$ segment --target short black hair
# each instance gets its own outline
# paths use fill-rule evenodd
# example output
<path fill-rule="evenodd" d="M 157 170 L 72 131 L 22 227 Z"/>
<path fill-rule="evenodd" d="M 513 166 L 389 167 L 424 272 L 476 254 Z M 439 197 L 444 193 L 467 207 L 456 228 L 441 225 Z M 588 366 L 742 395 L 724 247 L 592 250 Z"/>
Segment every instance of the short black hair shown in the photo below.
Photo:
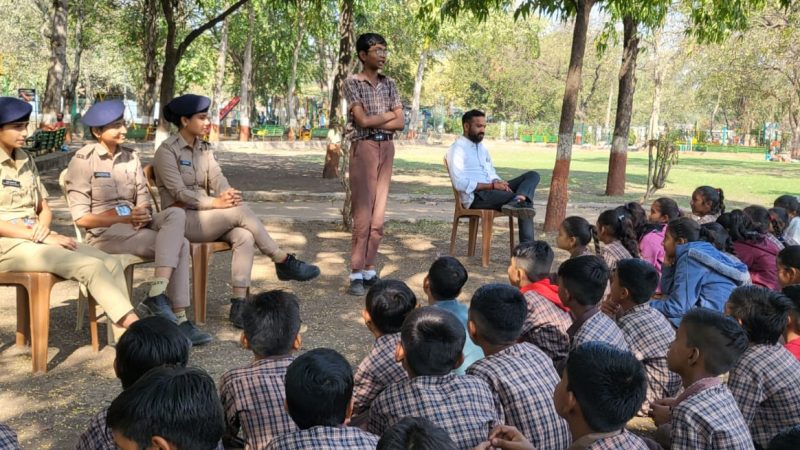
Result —
<path fill-rule="evenodd" d="M 224 428 L 224 417 L 222 407 L 214 381 L 206 372 L 198 368 L 191 368 L 162 366 L 150 370 L 132 386 L 121 393 L 111 404 L 108 410 L 107 423 L 109 427 L 137 444 L 139 448 L 149 448 L 153 436 L 160 436 L 180 450 L 212 450 L 216 448 L 223 434 Z"/>
<path fill-rule="evenodd" d="M 791 301 L 782 293 L 764 287 L 753 285 L 739 287 L 733 290 L 727 302 L 726 306 L 731 316 L 738 320 L 752 344 L 776 345 L 786 328 L 788 314 L 791 308 Z"/>
<path fill-rule="evenodd" d="M 800 283 L 799 284 L 786 286 L 782 289 L 782 293 L 788 298 L 791 304 L 790 314 L 797 319 L 800 320 Z"/>
<path fill-rule="evenodd" d="M 684 239 L 688 242 L 695 242 L 701 240 L 701 227 L 696 221 L 688 217 L 682 217 L 668 221 L 667 231 L 674 239 Z"/>
<path fill-rule="evenodd" d="M 369 290 L 366 296 L 366 309 L 370 316 L 372 322 L 379 331 L 384 334 L 391 334 L 399 332 L 406 317 L 417 305 L 417 299 L 414 293 L 403 281 L 394 279 L 383 279 L 375 283 Z"/>
<path fill-rule="evenodd" d="M 319 348 L 309 351 L 296 358 L 288 367 L 285 377 L 285 390 L 288 413 L 301 430 L 317 426 L 339 426 L 344 423 L 354 384 L 351 366 L 343 356 L 334 350 L 326 348 Z"/>
<path fill-rule="evenodd" d="M 795 268 L 800 270 L 800 245 L 789 245 L 780 251 L 777 256 L 777 260 L 779 264 L 788 268 Z"/>
<path fill-rule="evenodd" d="M 455 315 L 447 311 L 434 307 L 425 307 L 416 309 L 410 313 L 403 324 L 401 331 L 401 341 L 404 349 L 406 362 L 415 376 L 439 376 L 447 374 L 454 369 L 462 354 L 466 336 L 465 328 Z"/>
<path fill-rule="evenodd" d="M 783 208 L 788 212 L 796 215 L 800 210 L 800 203 L 796 196 L 786 194 L 778 197 L 774 202 L 773 206 Z"/>
<path fill-rule="evenodd" d="M 523 325 L 527 315 L 527 303 L 522 293 L 517 289 L 505 284 L 494 283 L 482 286 L 472 296 L 469 311 L 469 317 L 475 324 L 478 334 L 492 345 L 500 345 L 511 344 L 517 341 L 521 333 Z"/>
<path fill-rule="evenodd" d="M 457 298 L 468 279 L 468 274 L 465 268 L 458 259 L 451 256 L 444 256 L 436 259 L 431 266 L 428 272 L 429 286 L 431 293 L 436 300 L 447 300 Z"/>
<path fill-rule="evenodd" d="M 513 249 L 512 254 L 516 261 L 516 267 L 524 271 L 528 279 L 535 282 L 549 276 L 554 258 L 554 252 L 547 242 L 539 240 L 522 242 Z"/>
<path fill-rule="evenodd" d="M 368 52 L 372 46 L 376 45 L 380 45 L 387 46 L 387 42 L 385 38 L 381 35 L 376 33 L 366 33 L 359 35 L 356 41 L 356 49 L 359 60 L 361 60 L 359 53 L 363 51 L 364 52 Z"/>
<path fill-rule="evenodd" d="M 580 345 L 569 353 L 565 371 L 568 381 L 567 390 L 573 393 L 582 412 L 585 421 L 594 432 L 609 432 L 621 429 L 639 410 L 644 400 L 647 387 L 647 376 L 643 365 L 631 352 L 624 351 L 603 342 L 592 341 Z"/>
<path fill-rule="evenodd" d="M 301 322 L 299 306 L 297 298 L 294 294 L 280 290 L 271 290 L 258 294 L 246 303 L 242 311 L 244 333 L 254 353 L 262 357 L 284 355 L 291 352 L 292 345 L 301 327 Z"/>
<path fill-rule="evenodd" d="M 794 425 L 794 426 L 786 428 L 781 431 L 770 440 L 767 450 L 797 450 L 800 446 L 800 425 Z"/>
<path fill-rule="evenodd" d="M 698 348 L 704 359 L 706 371 L 715 376 L 728 372 L 737 362 L 748 346 L 748 339 L 746 333 L 736 321 L 720 312 L 706 308 L 694 308 L 685 314 L 681 321 L 681 326 L 685 328 L 688 346 Z"/>
<path fill-rule="evenodd" d="M 468 124 L 466 123 L 470 123 L 473 118 L 478 117 L 485 117 L 485 113 L 482 111 L 475 109 L 473 109 L 466 112 L 462 115 L 462 126 Z"/>
<path fill-rule="evenodd" d="M 648 302 L 655 292 L 659 281 L 659 274 L 653 265 L 643 259 L 630 258 L 618 261 L 616 271 L 620 286 L 626 288 L 630 293 L 632 301 L 637 304 L 642 304 Z"/>
<path fill-rule="evenodd" d="M 565 288 L 578 303 L 585 306 L 591 306 L 595 305 L 601 301 L 605 292 L 609 279 L 609 270 L 602 258 L 592 255 L 585 255 L 568 259 L 558 268 L 558 275 Z"/>
<path fill-rule="evenodd" d="M 456 445 L 445 430 L 424 417 L 405 417 L 384 432 L 378 443 L 376 450 L 457 450 Z"/>
<path fill-rule="evenodd" d="M 149 316 L 141 319 L 133 323 L 120 338 L 116 347 L 115 369 L 118 377 L 121 381 L 123 389 L 127 389 L 151 369 L 164 365 L 187 366 L 191 346 L 190 342 L 175 323 L 161 316 Z"/>

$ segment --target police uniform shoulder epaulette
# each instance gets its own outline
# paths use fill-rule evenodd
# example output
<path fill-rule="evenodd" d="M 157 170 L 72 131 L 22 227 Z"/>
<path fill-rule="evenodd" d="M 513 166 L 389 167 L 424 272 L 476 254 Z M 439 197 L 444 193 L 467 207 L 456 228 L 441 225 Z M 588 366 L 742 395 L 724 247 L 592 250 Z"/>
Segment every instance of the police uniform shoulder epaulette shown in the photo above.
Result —
<path fill-rule="evenodd" d="M 94 150 L 95 145 L 89 144 L 91 145 L 86 145 L 78 150 L 76 152 L 74 156 L 75 158 L 82 159 L 87 159 L 88 157 Z"/>

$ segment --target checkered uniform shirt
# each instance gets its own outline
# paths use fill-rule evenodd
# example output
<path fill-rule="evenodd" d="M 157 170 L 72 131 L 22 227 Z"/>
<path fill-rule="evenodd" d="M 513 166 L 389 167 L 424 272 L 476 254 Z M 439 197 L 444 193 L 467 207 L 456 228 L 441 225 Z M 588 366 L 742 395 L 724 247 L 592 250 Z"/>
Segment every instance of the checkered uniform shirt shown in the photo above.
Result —
<path fill-rule="evenodd" d="M 117 450 L 117 446 L 114 442 L 111 429 L 107 425 L 107 418 L 108 408 L 106 407 L 97 413 L 92 419 L 88 427 L 80 436 L 77 444 L 75 450 Z"/>
<path fill-rule="evenodd" d="M 524 321 L 520 340 L 535 345 L 551 358 L 555 366 L 566 358 L 569 348 L 569 337 L 566 333 L 572 322 L 570 315 L 536 292 L 529 291 L 524 293 L 527 304 L 527 315 Z"/>
<path fill-rule="evenodd" d="M 527 436 L 535 448 L 544 449 L 563 449 L 571 443 L 571 437 L 567 423 L 556 413 L 552 398 L 559 378 L 548 356 L 534 345 L 522 342 L 475 362 L 468 368 L 467 373 L 483 380 L 491 387 L 503 412 L 506 424 L 514 426 Z"/>
<path fill-rule="evenodd" d="M 652 308 L 647 304 L 641 304 L 632 308 L 616 321 L 622 331 L 630 349 L 636 358 L 642 362 L 645 367 L 648 379 L 648 387 L 645 400 L 640 411 L 640 416 L 646 416 L 650 409 L 650 403 L 655 399 L 675 397 L 680 389 L 681 385 L 681 379 L 677 374 L 668 370 L 666 359 L 667 350 L 675 338 L 675 332 L 670 322 L 658 311 Z"/>
<path fill-rule="evenodd" d="M 601 255 L 610 270 L 616 269 L 618 260 L 634 258 L 618 239 L 609 244 L 603 246 L 601 250 Z"/>
<path fill-rule="evenodd" d="M 364 358 L 357 368 L 354 375 L 353 406 L 353 416 L 361 414 L 367 411 L 374 400 L 387 386 L 408 379 L 407 374 L 400 363 L 395 361 L 395 351 L 400 338 L 400 332 L 381 336 L 377 338 L 370 353 Z"/>
<path fill-rule="evenodd" d="M 598 309 L 597 312 L 587 319 L 573 334 L 570 343 L 570 351 L 574 349 L 585 342 L 596 341 L 604 342 L 625 351 L 629 350 L 629 348 L 622 331 L 612 319 Z"/>
<path fill-rule="evenodd" d="M 326 450 L 374 450 L 377 446 L 379 437 L 355 427 L 343 427 L 316 426 L 311 428 L 297 431 L 274 438 L 264 449 L 269 450 L 294 450 L 303 449 Z"/>
<path fill-rule="evenodd" d="M 367 116 L 379 115 L 402 107 L 402 103 L 394 80 L 383 75 L 379 75 L 379 80 L 377 86 L 373 86 L 369 81 L 359 79 L 354 76 L 350 76 L 345 80 L 344 87 L 345 96 L 350 108 L 357 105 L 362 106 Z M 356 127 L 353 115 L 348 111 L 348 117 L 347 130 L 350 135 L 351 140 L 356 141 L 376 133 L 385 133 L 390 134 L 394 133 L 388 130 Z"/>
<path fill-rule="evenodd" d="M 671 448 L 685 450 L 703 449 L 738 450 L 753 449 L 753 443 L 746 424 L 729 389 L 724 385 L 720 384 L 701 391 L 685 399 L 673 408 L 671 414 Z"/>
<path fill-rule="evenodd" d="M 739 407 L 745 422 L 749 425 L 754 441 L 766 449 L 770 440 L 784 428 L 800 424 L 800 362 L 780 344 L 774 345 L 751 345 L 745 352 L 736 365 L 729 373 L 728 386 Z"/>
<path fill-rule="evenodd" d="M 487 439 L 491 429 L 503 422 L 502 412 L 497 409 L 492 391 L 484 381 L 468 375 L 462 376 L 450 374 L 442 376 L 421 376 L 389 386 L 374 401 L 370 410 L 368 431 L 380 435 L 404 417 L 425 417 L 446 430 L 460 449 L 471 449 Z"/>
<path fill-rule="evenodd" d="M 623 429 L 622 432 L 614 434 L 610 433 L 599 433 L 582 437 L 577 440 L 566 449 L 569 450 L 649 450 L 648 445 L 641 438 Z"/>
<path fill-rule="evenodd" d="M 294 358 L 290 356 L 257 360 L 247 366 L 230 370 L 223 375 L 220 382 L 220 397 L 225 414 L 226 434 L 235 438 L 241 430 L 242 438 L 246 441 L 248 449 L 262 449 L 273 437 L 297 431 L 297 427 L 284 408 L 285 390 L 284 380 L 287 368 Z"/>
<path fill-rule="evenodd" d="M 7 425 L 0 423 L 0 449 L 7 450 L 16 450 L 20 449 L 16 433 L 9 427 Z"/>

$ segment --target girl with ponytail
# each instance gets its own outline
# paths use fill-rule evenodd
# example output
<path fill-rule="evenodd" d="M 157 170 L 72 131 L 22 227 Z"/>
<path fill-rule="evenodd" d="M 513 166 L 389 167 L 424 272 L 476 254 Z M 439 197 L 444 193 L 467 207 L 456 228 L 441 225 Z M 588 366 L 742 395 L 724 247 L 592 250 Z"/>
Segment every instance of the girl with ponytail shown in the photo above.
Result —
<path fill-rule="evenodd" d="M 777 275 L 776 257 L 782 248 L 778 246 L 766 237 L 766 226 L 753 222 L 750 217 L 741 210 L 736 209 L 730 212 L 723 214 L 717 219 L 717 223 L 723 226 L 729 234 L 733 242 L 735 253 L 739 259 L 747 265 L 753 283 L 777 291 L 780 287 Z"/>
<path fill-rule="evenodd" d="M 610 210 L 607 210 L 600 214 L 597 221 L 598 238 L 604 245 L 599 255 L 604 259 L 610 270 L 614 270 L 618 261 L 622 259 L 635 258 L 639 258 L 640 254 L 638 241 L 634 225 L 634 220 L 630 210 L 625 206 L 621 206 Z"/>
<path fill-rule="evenodd" d="M 578 256 L 600 254 L 597 229 L 585 219 L 579 216 L 570 216 L 565 219 L 559 228 L 557 239 L 557 247 L 570 253 L 570 258 Z M 592 241 L 594 245 L 593 250 L 588 247 Z"/>
<path fill-rule="evenodd" d="M 700 186 L 693 192 L 690 205 L 692 210 L 690 217 L 701 225 L 707 223 L 714 222 L 721 214 L 725 212 L 724 194 L 722 189 L 709 186 Z"/>

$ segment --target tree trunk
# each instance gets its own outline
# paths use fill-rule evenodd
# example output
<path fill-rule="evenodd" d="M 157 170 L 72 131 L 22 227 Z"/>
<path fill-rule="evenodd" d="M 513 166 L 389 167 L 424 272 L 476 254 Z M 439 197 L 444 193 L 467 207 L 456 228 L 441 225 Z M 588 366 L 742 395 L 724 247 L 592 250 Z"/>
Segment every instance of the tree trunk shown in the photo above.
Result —
<path fill-rule="evenodd" d="M 791 158 L 794 159 L 800 159 L 800 109 L 798 109 L 799 105 L 796 103 L 792 102 L 790 103 L 789 120 L 792 137 L 790 146 Z"/>
<path fill-rule="evenodd" d="M 631 17 L 623 17 L 624 35 L 622 64 L 619 76 L 619 93 L 618 97 L 614 131 L 609 162 L 609 169 L 607 179 L 606 196 L 622 196 L 625 192 L 626 166 L 627 161 L 628 139 L 632 114 L 633 99 L 636 85 L 636 69 L 639 41 L 639 37 L 637 32 L 638 22 Z"/>
<path fill-rule="evenodd" d="M 342 138 L 346 121 L 344 111 L 344 84 L 351 68 L 353 47 L 353 0 L 342 0 L 340 19 L 338 30 L 339 40 L 338 58 L 335 70 L 335 76 L 331 94 L 331 99 L 329 117 L 330 127 Z M 326 157 L 322 177 L 328 179 L 346 176 L 340 173 L 339 168 L 340 164 L 341 144 L 329 140 L 327 147 Z M 346 230 L 350 228 L 349 209 L 346 217 L 342 216 Z"/>
<path fill-rule="evenodd" d="M 151 125 L 153 121 L 157 92 L 158 78 L 157 43 L 158 45 L 158 0 L 145 0 L 143 12 L 144 45 L 143 52 L 145 64 L 142 92 L 143 98 L 142 107 L 140 111 L 142 118 L 143 125 L 147 126 Z"/>
<path fill-rule="evenodd" d="M 292 64 L 289 79 L 287 85 L 287 101 L 286 116 L 287 122 L 291 128 L 297 128 L 295 109 L 295 94 L 297 75 L 297 67 L 299 60 L 300 52 L 305 35 L 303 27 L 303 12 L 300 0 L 295 3 L 297 16 L 295 25 L 295 29 L 298 34 L 297 39 L 294 43 L 292 58 Z"/>
<path fill-rule="evenodd" d="M 47 75 L 46 87 L 42 104 L 43 122 L 50 123 L 55 119 L 56 113 L 61 111 L 61 103 L 65 72 L 67 63 L 66 59 L 67 31 L 67 0 L 53 0 L 53 6 L 50 35 L 50 64 Z"/>
<path fill-rule="evenodd" d="M 429 45 L 425 44 L 420 54 L 413 90 L 413 94 L 411 110 L 409 116 L 408 137 L 413 139 L 417 137 L 417 127 L 420 104 L 420 100 L 424 71 L 426 65 L 429 49 Z"/>
<path fill-rule="evenodd" d="M 228 21 L 223 21 L 220 37 L 220 46 L 218 52 L 217 64 L 216 68 L 213 95 L 210 111 L 211 121 L 211 130 L 209 138 L 211 142 L 219 142 L 220 112 L 222 108 L 224 79 L 226 64 L 226 58 L 228 39 Z"/>
<path fill-rule="evenodd" d="M 250 108 L 251 98 L 250 93 L 252 81 L 252 54 L 253 34 L 255 17 L 254 13 L 254 9 L 250 3 L 248 6 L 248 34 L 244 50 L 242 74 L 241 78 L 239 112 L 240 112 L 239 121 L 239 141 L 248 141 L 250 136 Z"/>
<path fill-rule="evenodd" d="M 715 103 L 711 116 L 709 128 L 709 138 L 710 142 L 713 142 L 713 134 L 714 122 L 719 108 L 721 97 L 721 89 L 718 93 L 717 99 Z"/>
<path fill-rule="evenodd" d="M 654 87 L 653 100 L 647 136 L 648 146 L 650 141 L 658 138 L 659 131 L 660 109 L 663 80 L 663 65 L 660 59 L 659 50 L 659 40 L 661 36 L 661 30 L 657 29 L 654 33 L 653 60 L 654 60 L 654 77 L 653 81 Z"/>
<path fill-rule="evenodd" d="M 71 142 L 71 133 L 73 129 L 71 125 L 72 117 L 72 106 L 77 100 L 76 92 L 79 79 L 82 55 L 84 49 L 83 20 L 83 1 L 79 1 L 75 3 L 76 11 L 75 15 L 76 19 L 74 35 L 75 48 L 74 58 L 71 70 L 67 73 L 67 77 L 64 84 L 63 100 L 64 108 L 64 121 L 68 128 L 67 135 L 67 143 Z"/>
<path fill-rule="evenodd" d="M 590 14 L 596 0 L 576 0 L 576 13 L 570 59 L 560 120 L 556 159 L 552 176 L 544 226 L 544 231 L 556 231 L 565 217 L 568 198 L 568 181 L 573 141 L 573 131 L 575 115 L 581 83 L 581 75 L 585 50 Z"/>

